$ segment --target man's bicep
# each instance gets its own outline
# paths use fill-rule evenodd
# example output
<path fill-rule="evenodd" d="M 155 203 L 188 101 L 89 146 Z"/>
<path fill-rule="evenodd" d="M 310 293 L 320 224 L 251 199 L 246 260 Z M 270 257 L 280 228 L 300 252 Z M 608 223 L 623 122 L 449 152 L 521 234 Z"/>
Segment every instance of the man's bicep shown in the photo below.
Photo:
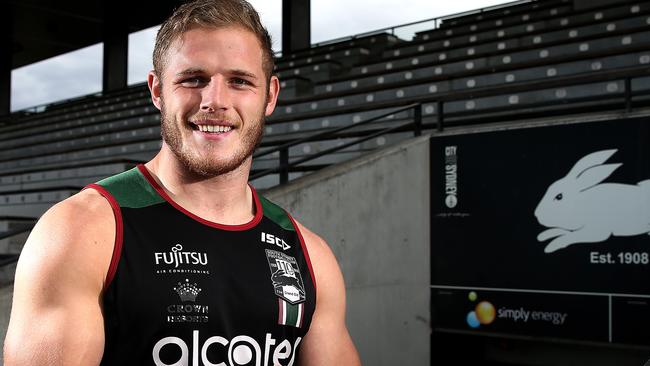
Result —
<path fill-rule="evenodd" d="M 325 366 L 330 365 L 353 366 L 360 365 L 359 357 L 346 327 L 344 323 L 335 320 L 328 323 L 327 317 L 321 317 L 313 321 L 309 331 L 301 345 L 299 360 L 299 366 Z"/>
<path fill-rule="evenodd" d="M 87 247 L 86 241 L 91 242 L 90 233 L 79 229 L 78 216 L 64 205 L 45 214 L 33 230 L 24 248 L 17 266 L 11 317 L 6 339 L 4 360 L 6 365 L 25 365 L 44 364 L 53 365 L 76 364 L 91 365 L 99 363 L 103 352 L 103 321 L 101 312 L 100 295 L 102 287 L 101 274 L 96 248 Z"/>
<path fill-rule="evenodd" d="M 318 289 L 316 310 L 312 319 L 309 331 L 306 336 L 301 347 L 299 362 L 300 366 L 320 366 L 330 365 L 355 366 L 361 364 L 355 347 L 351 339 L 345 323 L 345 313 L 346 301 L 344 280 L 337 262 L 333 254 L 327 245 L 322 239 L 316 237 L 311 240 L 318 241 L 312 245 L 309 245 Z"/>

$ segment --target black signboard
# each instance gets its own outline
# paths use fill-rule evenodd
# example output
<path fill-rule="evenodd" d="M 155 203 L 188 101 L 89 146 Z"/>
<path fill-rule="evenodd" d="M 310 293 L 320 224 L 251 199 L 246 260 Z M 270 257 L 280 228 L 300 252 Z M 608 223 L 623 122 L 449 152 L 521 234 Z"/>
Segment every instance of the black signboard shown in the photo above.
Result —
<path fill-rule="evenodd" d="M 432 202 L 431 249 L 432 316 L 434 328 L 603 342 L 650 345 L 650 250 L 650 119 L 622 120 L 569 124 L 433 137 L 431 141 L 431 198 Z"/>

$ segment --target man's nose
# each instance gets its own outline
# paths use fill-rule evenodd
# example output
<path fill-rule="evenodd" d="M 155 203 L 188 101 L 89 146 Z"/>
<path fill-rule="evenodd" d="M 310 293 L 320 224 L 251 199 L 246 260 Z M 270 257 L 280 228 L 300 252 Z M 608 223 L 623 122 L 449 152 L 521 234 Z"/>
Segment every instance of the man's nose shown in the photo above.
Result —
<path fill-rule="evenodd" d="M 218 110 L 227 110 L 230 106 L 230 97 L 227 82 L 221 78 L 214 78 L 202 91 L 202 99 L 200 109 L 206 112 L 214 112 Z"/>

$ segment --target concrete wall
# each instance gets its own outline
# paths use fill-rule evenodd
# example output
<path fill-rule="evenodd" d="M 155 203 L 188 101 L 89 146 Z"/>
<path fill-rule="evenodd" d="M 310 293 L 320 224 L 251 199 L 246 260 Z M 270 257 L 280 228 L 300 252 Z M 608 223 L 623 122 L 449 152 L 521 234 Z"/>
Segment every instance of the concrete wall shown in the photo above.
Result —
<path fill-rule="evenodd" d="M 264 193 L 269 198 L 287 209 L 301 222 L 326 240 L 337 257 L 346 281 L 347 293 L 347 323 L 364 365 L 383 366 L 405 365 L 414 366 L 428 366 L 430 333 L 429 286 L 429 138 L 423 137 L 404 142 L 344 164 L 337 165 Z M 0 285 L 0 339 L 4 342 L 11 306 L 13 285 L 5 282 Z M 13 265 L 5 276 L 13 278 Z"/>
<path fill-rule="evenodd" d="M 347 163 L 334 166 L 295 181 L 286 186 L 264 192 L 265 196 L 284 207 L 302 223 L 327 241 L 338 259 L 346 282 L 347 294 L 347 323 L 364 365 L 383 366 L 406 365 L 430 365 L 429 345 L 430 339 L 430 308 L 429 179 L 429 137 L 420 137 L 382 150 Z"/>

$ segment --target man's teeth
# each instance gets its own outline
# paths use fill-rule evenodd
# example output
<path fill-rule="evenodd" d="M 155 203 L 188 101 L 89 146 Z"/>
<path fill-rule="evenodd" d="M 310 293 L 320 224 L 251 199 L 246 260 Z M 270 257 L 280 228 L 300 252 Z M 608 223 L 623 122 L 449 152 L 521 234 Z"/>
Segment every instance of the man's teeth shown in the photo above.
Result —
<path fill-rule="evenodd" d="M 212 125 L 197 125 L 199 130 L 199 131 L 204 132 L 217 133 L 221 133 L 228 132 L 232 130 L 232 127 L 228 126 Z"/>

